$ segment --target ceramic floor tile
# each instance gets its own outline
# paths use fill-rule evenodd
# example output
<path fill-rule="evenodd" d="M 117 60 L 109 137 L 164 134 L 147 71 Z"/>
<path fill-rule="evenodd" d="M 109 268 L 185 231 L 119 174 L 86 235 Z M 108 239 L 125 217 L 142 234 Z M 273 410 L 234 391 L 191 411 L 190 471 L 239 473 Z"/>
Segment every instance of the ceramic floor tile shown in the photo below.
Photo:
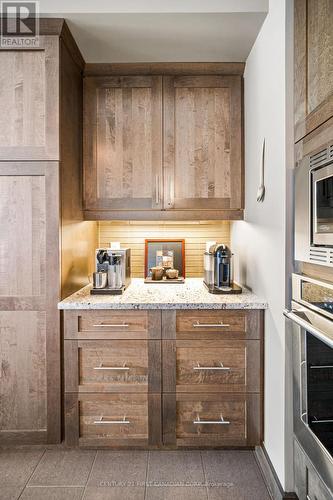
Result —
<path fill-rule="evenodd" d="M 232 451 L 226 450 L 216 451 L 212 450 L 202 452 L 203 465 L 207 482 L 213 487 L 220 487 L 224 489 L 246 486 L 250 486 L 254 488 L 260 487 L 263 483 L 262 477 L 252 451 Z"/>
<path fill-rule="evenodd" d="M 85 486 L 87 480 L 91 469 L 96 452 L 91 450 L 47 450 L 31 478 L 27 486 L 77 486 L 75 487 Z"/>
<path fill-rule="evenodd" d="M 146 494 L 146 500 L 207 500 L 207 492 L 205 487 L 147 487 Z"/>
<path fill-rule="evenodd" d="M 88 486 L 109 487 L 129 487 L 144 486 L 146 477 L 148 451 L 98 451 L 91 474 L 89 479 Z"/>
<path fill-rule="evenodd" d="M 152 486 L 160 486 L 181 487 L 202 486 L 204 483 L 204 477 L 201 459 L 199 451 L 182 451 L 151 451 L 149 455 L 148 468 L 148 483 Z"/>
<path fill-rule="evenodd" d="M 68 487 L 28 487 L 24 489 L 24 490 L 19 500 L 80 500 L 83 494 L 84 488 Z"/>
<path fill-rule="evenodd" d="M 2 486 L 1 484 L 0 489 L 0 500 L 17 500 L 19 497 L 23 487 L 22 486 L 18 487 L 8 486 Z M 2 478 L 0 475 L 0 480 L 1 482 Z"/>
<path fill-rule="evenodd" d="M 0 450 L 0 481 L 1 487 L 10 486 L 15 487 L 24 486 L 33 472 L 36 466 L 40 460 L 45 450 Z"/>
<path fill-rule="evenodd" d="M 145 487 L 144 486 L 140 487 L 87 487 L 87 488 L 83 497 L 83 500 L 144 500 L 145 496 Z"/>

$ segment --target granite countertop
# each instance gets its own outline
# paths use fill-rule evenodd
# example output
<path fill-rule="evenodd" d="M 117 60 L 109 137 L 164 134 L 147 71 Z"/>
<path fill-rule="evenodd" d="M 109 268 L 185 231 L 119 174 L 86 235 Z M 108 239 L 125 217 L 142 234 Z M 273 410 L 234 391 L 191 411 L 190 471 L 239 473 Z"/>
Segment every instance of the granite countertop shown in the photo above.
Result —
<path fill-rule="evenodd" d="M 247 289 L 243 288 L 243 294 L 225 295 L 218 295 L 210 294 L 205 287 L 201 278 L 187 278 L 184 284 L 146 284 L 143 279 L 138 278 L 134 278 L 129 286 L 125 291 L 123 295 L 90 295 L 91 286 L 89 285 L 68 297 L 58 304 L 58 309 L 178 309 L 265 309 L 269 306 L 266 301 L 258 297 Z"/>

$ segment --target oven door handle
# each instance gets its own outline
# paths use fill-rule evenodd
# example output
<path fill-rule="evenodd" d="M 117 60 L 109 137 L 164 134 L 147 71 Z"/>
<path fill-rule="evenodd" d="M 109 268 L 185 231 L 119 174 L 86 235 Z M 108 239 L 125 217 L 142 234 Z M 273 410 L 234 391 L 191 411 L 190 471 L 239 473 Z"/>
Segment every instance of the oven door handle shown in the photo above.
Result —
<path fill-rule="evenodd" d="M 284 316 L 291 320 L 296 324 L 327 344 L 331 345 L 333 347 L 333 343 L 331 344 L 331 343 L 325 334 L 320 330 L 314 327 L 312 324 L 305 320 L 300 317 L 296 314 L 301 312 L 306 311 L 306 309 L 292 310 L 285 309 L 283 312 Z"/>

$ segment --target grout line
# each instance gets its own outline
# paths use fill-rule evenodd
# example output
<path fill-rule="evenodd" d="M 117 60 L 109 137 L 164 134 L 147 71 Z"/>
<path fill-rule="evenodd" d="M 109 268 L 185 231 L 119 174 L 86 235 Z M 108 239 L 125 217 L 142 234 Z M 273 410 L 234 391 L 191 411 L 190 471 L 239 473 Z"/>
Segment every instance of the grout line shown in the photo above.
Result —
<path fill-rule="evenodd" d="M 41 488 L 48 488 L 46 489 L 52 488 L 56 489 L 59 488 L 66 488 L 64 489 L 71 488 L 83 488 L 82 484 L 78 485 L 67 485 L 63 484 L 65 485 L 28 485 L 27 484 L 26 489 Z"/>
<path fill-rule="evenodd" d="M 31 479 L 37 468 L 44 456 L 46 452 L 46 448 L 45 448 L 38 461 L 36 465 L 33 469 L 32 473 L 31 473 L 23 487 L 17 500 L 18 500 L 21 498 L 22 494 L 26 488 Z"/>
<path fill-rule="evenodd" d="M 144 499 L 146 500 L 147 492 L 147 487 L 148 473 L 149 465 L 150 455 L 150 451 L 149 449 L 147 455 L 146 472 L 145 482 Z"/>
<path fill-rule="evenodd" d="M 208 490 L 208 485 L 205 471 L 203 459 L 201 450 L 200 452 L 199 450 L 201 461 L 201 463 L 203 471 L 204 479 L 205 483 L 206 491 L 207 500 L 208 500 L 209 495 Z"/>
<path fill-rule="evenodd" d="M 83 490 L 81 498 L 82 500 L 84 496 L 93 470 L 97 457 L 98 450 L 95 450 L 95 455 L 92 463 L 91 468 L 87 477 L 86 483 L 83 489 Z"/>

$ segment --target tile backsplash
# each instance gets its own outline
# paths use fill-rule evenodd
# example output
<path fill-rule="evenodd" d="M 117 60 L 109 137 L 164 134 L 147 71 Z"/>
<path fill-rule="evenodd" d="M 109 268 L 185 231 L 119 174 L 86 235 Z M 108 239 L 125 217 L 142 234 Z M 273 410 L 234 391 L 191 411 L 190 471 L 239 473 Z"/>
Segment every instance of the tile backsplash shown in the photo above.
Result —
<path fill-rule="evenodd" d="M 180 238 L 185 239 L 186 277 L 203 277 L 203 254 L 205 250 L 205 241 L 213 240 L 230 245 L 230 223 L 227 221 L 170 221 L 156 222 L 138 221 L 102 221 L 98 223 L 99 243 L 99 247 L 108 247 L 111 241 L 119 241 L 122 247 L 131 247 L 132 277 L 144 277 L 144 245 L 145 239 L 163 238 L 167 239 Z"/>

